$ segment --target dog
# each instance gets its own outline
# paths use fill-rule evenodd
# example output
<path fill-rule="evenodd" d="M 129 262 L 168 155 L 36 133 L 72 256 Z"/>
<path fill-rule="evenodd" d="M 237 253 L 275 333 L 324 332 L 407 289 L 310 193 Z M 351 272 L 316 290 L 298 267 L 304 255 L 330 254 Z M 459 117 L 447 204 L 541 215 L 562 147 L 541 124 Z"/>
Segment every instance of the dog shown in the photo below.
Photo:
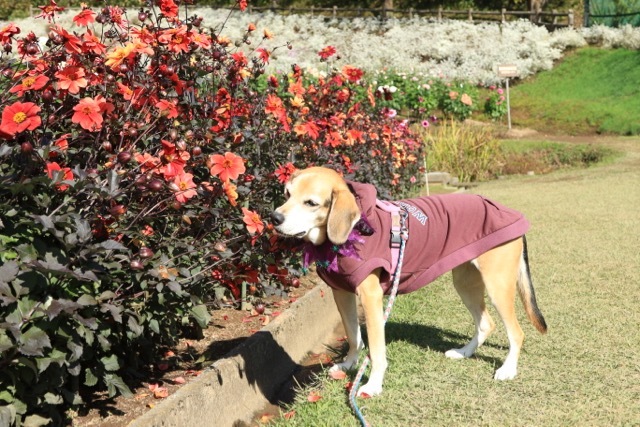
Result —
<path fill-rule="evenodd" d="M 538 306 L 530 275 L 525 235 L 530 225 L 522 214 L 477 195 L 469 194 L 454 194 L 425 197 L 390 203 L 377 200 L 377 191 L 373 185 L 347 181 L 336 171 L 321 166 L 295 171 L 285 185 L 285 202 L 271 213 L 271 220 L 279 236 L 305 240 L 305 264 L 315 261 L 318 275 L 330 286 L 346 332 L 349 349 L 343 361 L 329 369 L 347 371 L 357 363 L 359 351 L 364 347 L 358 320 L 356 294 L 360 299 L 363 309 L 370 353 L 371 370 L 368 382 L 358 390 L 357 395 L 370 397 L 381 394 L 387 365 L 383 310 L 383 296 L 390 292 L 398 248 L 398 219 L 404 210 L 407 233 L 398 293 L 409 293 L 429 283 L 439 276 L 452 270 L 454 286 L 475 322 L 475 335 L 465 346 L 447 351 L 444 356 L 454 359 L 470 358 L 494 329 L 495 325 L 485 306 L 485 291 L 505 324 L 509 342 L 509 352 L 503 364 L 495 373 L 495 380 L 508 380 L 516 377 L 519 355 L 525 337 L 516 316 L 515 295 L 517 289 L 531 323 L 543 334 L 548 328 Z"/>

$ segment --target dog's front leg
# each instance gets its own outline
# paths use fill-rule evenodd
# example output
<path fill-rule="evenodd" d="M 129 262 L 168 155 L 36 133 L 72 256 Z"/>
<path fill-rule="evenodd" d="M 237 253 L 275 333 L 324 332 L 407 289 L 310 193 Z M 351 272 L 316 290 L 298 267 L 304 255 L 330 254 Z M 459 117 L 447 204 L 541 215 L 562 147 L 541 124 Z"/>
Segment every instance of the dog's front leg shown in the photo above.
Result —
<path fill-rule="evenodd" d="M 379 280 L 380 269 L 377 269 L 364 280 L 357 288 L 357 292 L 360 297 L 364 310 L 371 364 L 371 370 L 368 382 L 358 390 L 358 396 L 374 396 L 381 393 L 384 375 L 387 367 L 385 335 L 384 327 L 383 304 L 383 292 Z"/>
<path fill-rule="evenodd" d="M 359 352 L 364 346 L 361 335 L 358 319 L 356 295 L 353 293 L 337 289 L 333 289 L 333 293 L 334 299 L 341 317 L 346 334 L 349 347 L 348 353 L 342 362 L 338 363 L 331 367 L 330 372 L 341 370 L 344 371 L 351 369 L 357 363 Z"/>

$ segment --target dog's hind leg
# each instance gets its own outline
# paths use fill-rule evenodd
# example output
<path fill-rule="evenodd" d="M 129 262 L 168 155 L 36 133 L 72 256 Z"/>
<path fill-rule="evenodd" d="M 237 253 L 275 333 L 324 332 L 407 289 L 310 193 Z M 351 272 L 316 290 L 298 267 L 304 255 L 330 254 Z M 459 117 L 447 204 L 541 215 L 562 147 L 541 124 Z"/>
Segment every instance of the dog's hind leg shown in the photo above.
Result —
<path fill-rule="evenodd" d="M 517 374 L 519 354 L 524 340 L 524 334 L 516 316 L 515 303 L 517 284 L 523 247 L 522 239 L 516 239 L 495 248 L 478 257 L 477 262 L 487 290 L 488 295 L 501 318 L 505 326 L 509 342 L 509 352 L 503 364 L 496 372 L 494 376 L 495 380 L 504 380 L 513 379 Z"/>
<path fill-rule="evenodd" d="M 458 359 L 467 358 L 473 355 L 477 348 L 483 344 L 486 339 L 496 326 L 486 308 L 485 301 L 485 284 L 479 271 L 474 262 L 467 262 L 457 267 L 452 271 L 454 286 L 462 300 L 472 316 L 475 323 L 476 329 L 475 335 L 470 342 L 461 348 L 452 349 L 446 352 L 444 356 L 454 359 Z"/>
<path fill-rule="evenodd" d="M 338 363 L 331 367 L 330 371 L 336 371 L 341 370 L 345 371 L 349 369 L 357 363 L 359 351 L 364 347 L 358 320 L 356 295 L 349 292 L 337 289 L 333 289 L 333 296 L 340 314 L 347 337 L 347 341 L 349 346 L 348 353 L 342 362 Z"/>

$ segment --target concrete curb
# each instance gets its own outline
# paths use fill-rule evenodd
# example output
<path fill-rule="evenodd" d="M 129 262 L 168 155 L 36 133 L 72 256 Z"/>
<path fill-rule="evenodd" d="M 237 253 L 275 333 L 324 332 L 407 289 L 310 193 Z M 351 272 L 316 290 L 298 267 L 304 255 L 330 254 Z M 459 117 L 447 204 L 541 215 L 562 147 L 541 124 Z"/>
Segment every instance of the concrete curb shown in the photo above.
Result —
<path fill-rule="evenodd" d="M 175 393 L 146 413 L 129 424 L 130 427 L 150 427 L 187 426 L 220 427 L 244 425 L 250 423 L 254 413 L 270 403 L 275 403 L 275 396 L 282 384 L 286 382 L 311 350 L 320 343 L 329 342 L 332 334 L 341 320 L 334 302 L 331 290 L 317 277 L 310 277 L 317 286 L 264 328 L 249 338 L 225 358 L 218 361 L 193 381 L 183 386 Z"/>

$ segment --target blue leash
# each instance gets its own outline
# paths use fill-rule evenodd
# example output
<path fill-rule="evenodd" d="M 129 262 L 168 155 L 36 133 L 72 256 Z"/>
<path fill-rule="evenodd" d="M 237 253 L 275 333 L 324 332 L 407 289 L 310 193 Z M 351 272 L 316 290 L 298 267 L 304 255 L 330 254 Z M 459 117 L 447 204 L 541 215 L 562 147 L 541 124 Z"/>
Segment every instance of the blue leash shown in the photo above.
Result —
<path fill-rule="evenodd" d="M 401 236 L 398 260 L 397 266 L 394 274 L 394 278 L 392 288 L 384 314 L 383 320 L 385 324 L 390 314 L 391 309 L 395 301 L 400 280 L 400 275 L 404 257 L 405 244 L 408 238 L 408 231 L 406 225 L 406 221 L 408 214 L 404 207 L 400 210 L 401 224 Z M 357 373 L 350 391 L 349 398 L 350 405 L 355 415 L 358 419 L 362 427 L 370 427 L 357 404 L 356 400 L 358 387 L 367 368 L 370 362 L 370 358 L 368 354 L 363 361 Z"/>

